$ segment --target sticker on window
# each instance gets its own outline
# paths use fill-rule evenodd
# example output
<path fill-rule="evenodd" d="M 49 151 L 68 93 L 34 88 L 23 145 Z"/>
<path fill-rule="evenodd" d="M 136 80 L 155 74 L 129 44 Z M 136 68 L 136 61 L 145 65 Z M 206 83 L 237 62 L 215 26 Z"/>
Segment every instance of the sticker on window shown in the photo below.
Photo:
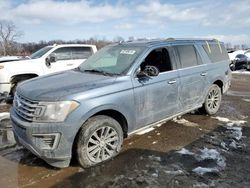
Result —
<path fill-rule="evenodd" d="M 134 50 L 121 50 L 120 54 L 126 54 L 131 55 L 135 54 L 136 51 Z"/>

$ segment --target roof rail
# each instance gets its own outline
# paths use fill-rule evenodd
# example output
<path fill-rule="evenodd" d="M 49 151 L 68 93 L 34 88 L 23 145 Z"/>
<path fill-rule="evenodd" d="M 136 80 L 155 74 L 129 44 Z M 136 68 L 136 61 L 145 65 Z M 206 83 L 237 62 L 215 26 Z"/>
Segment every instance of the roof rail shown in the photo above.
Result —
<path fill-rule="evenodd" d="M 198 41 L 219 41 L 217 39 L 213 38 L 214 39 L 210 38 L 167 38 L 166 41 L 195 41 L 193 40 Z"/>

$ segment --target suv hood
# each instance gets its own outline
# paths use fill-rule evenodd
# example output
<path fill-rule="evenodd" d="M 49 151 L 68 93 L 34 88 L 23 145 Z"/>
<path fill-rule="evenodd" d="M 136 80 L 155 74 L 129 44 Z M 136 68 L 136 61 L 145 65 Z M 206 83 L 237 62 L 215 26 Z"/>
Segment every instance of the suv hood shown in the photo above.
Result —
<path fill-rule="evenodd" d="M 29 99 L 39 101 L 56 101 L 73 94 L 90 90 L 105 86 L 113 83 L 116 79 L 116 77 L 113 77 L 96 74 L 90 73 L 85 73 L 75 70 L 69 70 L 71 71 L 66 71 L 48 75 L 26 81 L 21 84 L 17 88 L 17 92 L 21 95 Z"/>

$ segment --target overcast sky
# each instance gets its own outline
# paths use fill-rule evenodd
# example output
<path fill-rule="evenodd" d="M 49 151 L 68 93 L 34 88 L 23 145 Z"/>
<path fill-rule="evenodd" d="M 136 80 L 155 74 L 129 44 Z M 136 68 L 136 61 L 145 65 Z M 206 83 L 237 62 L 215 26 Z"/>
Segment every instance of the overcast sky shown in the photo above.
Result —
<path fill-rule="evenodd" d="M 120 36 L 126 39 L 131 35 L 138 38 L 145 37 L 151 38 L 186 37 L 208 37 L 217 38 L 225 42 L 237 43 L 250 45 L 250 0 L 192 0 L 188 1 L 180 0 L 130 0 L 116 0 L 88 0 L 90 1 L 82 0 L 0 0 L 0 19 L 12 20 L 25 35 L 19 40 L 22 42 L 34 42 L 42 40 L 48 40 L 61 39 L 65 40 L 86 39 L 90 37 L 94 37 L 110 39 Z"/>

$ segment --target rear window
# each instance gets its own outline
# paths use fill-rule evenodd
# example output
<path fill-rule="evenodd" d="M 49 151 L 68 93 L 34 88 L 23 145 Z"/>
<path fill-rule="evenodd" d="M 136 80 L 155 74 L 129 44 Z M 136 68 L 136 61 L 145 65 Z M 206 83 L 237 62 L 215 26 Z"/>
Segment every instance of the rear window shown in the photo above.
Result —
<path fill-rule="evenodd" d="M 207 54 L 213 64 L 214 63 L 219 62 L 224 60 L 228 60 L 229 58 L 228 54 L 224 46 L 224 45 L 218 43 L 216 44 L 207 43 L 203 45 L 202 45 Z"/>
<path fill-rule="evenodd" d="M 195 45 L 182 45 L 178 46 L 175 46 L 176 49 L 178 53 L 180 59 L 181 67 L 183 68 L 195 66 L 202 64 L 201 58 L 197 51 L 196 50 L 194 46 Z"/>

